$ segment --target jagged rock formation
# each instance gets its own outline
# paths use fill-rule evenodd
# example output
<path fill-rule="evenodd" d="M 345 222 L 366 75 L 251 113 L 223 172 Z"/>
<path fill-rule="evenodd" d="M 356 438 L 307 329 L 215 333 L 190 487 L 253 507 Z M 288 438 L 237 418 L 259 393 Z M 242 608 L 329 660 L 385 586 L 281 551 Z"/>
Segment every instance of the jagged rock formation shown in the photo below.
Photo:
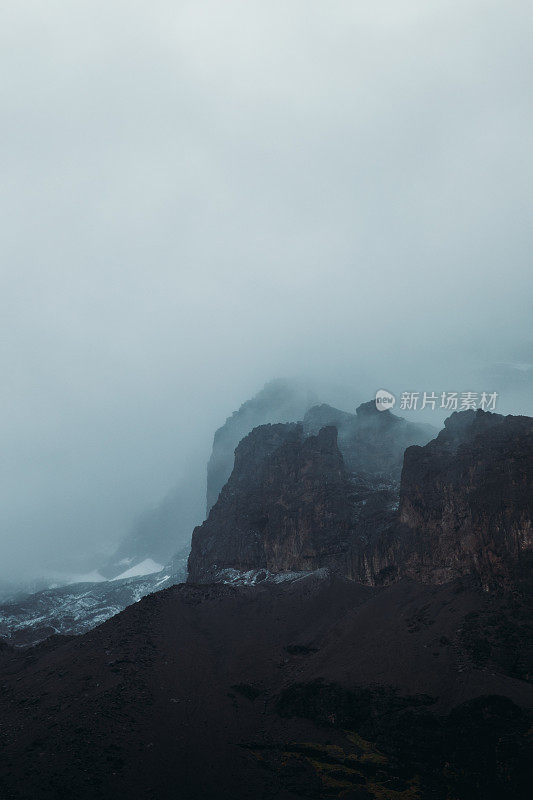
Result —
<path fill-rule="evenodd" d="M 216 501 L 222 488 L 230 477 L 234 463 L 234 451 L 241 439 L 257 426 L 269 423 L 295 422 L 302 419 L 307 410 L 318 401 L 313 390 L 297 382 L 284 379 L 276 379 L 267 383 L 261 391 L 245 403 L 227 419 L 224 425 L 215 432 L 213 447 L 207 470 L 207 513 Z"/>
<path fill-rule="evenodd" d="M 369 583 L 382 579 L 376 574 L 388 569 L 388 552 L 381 567 L 374 557 L 374 566 L 370 568 L 371 554 L 355 555 L 354 548 L 361 554 L 370 534 L 374 538 L 378 517 L 388 520 L 397 503 L 397 478 L 400 455 L 408 442 L 429 440 L 428 426 L 409 424 L 388 412 L 379 412 L 372 403 L 360 406 L 355 416 L 324 405 L 310 409 L 301 425 L 289 424 L 258 426 L 236 448 L 234 470 L 206 521 L 194 531 L 189 566 L 189 580 L 206 582 L 217 579 L 227 570 L 264 570 L 268 572 L 305 571 L 329 566 Z"/>
<path fill-rule="evenodd" d="M 406 452 L 400 495 L 400 520 L 413 536 L 412 553 L 408 554 L 404 573 L 423 582 L 442 583 L 461 575 L 474 575 L 485 589 L 510 586 L 522 562 L 533 547 L 533 419 L 521 416 L 503 416 L 478 410 L 451 414 L 437 438 L 424 447 L 411 447 Z"/>
<path fill-rule="evenodd" d="M 267 426 L 257 428 L 237 447 L 234 472 L 206 522 L 194 531 L 189 567 L 189 582 L 228 580 L 228 570 L 274 573 L 329 567 L 358 582 L 375 587 L 406 577 L 434 585 L 467 575 L 485 588 L 510 588 L 524 558 L 532 550 L 532 508 L 533 420 L 525 417 L 503 417 L 481 411 L 454 413 L 438 437 L 424 447 L 416 446 L 407 449 L 401 483 L 399 508 L 394 478 L 400 446 L 410 429 L 388 412 L 375 412 L 365 403 L 354 420 L 342 412 L 322 406 L 310 411 L 303 425 Z M 322 422 L 333 419 L 340 429 L 338 445 L 334 427 L 319 428 Z M 427 432 L 414 430 L 422 438 Z"/>
<path fill-rule="evenodd" d="M 288 424 L 260 426 L 242 440 L 235 453 L 235 465 L 231 476 L 205 523 L 195 530 L 189 564 L 190 580 L 212 580 L 222 570 L 230 568 L 239 570 L 262 569 L 274 572 L 293 570 L 311 570 L 336 564 L 345 552 L 353 530 L 354 516 L 352 497 L 353 488 L 337 445 L 337 430 L 332 427 L 323 428 L 316 436 L 304 437 L 302 425 Z"/>

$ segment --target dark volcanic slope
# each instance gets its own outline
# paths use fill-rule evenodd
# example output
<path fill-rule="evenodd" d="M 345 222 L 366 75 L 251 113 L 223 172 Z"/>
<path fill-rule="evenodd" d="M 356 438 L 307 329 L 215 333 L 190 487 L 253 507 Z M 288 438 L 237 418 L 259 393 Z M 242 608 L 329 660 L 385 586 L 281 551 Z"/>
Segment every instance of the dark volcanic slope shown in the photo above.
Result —
<path fill-rule="evenodd" d="M 181 585 L 150 596 L 84 636 L 63 642 L 52 640 L 24 653 L 1 652 L 0 714 L 3 755 L 0 765 L 1 800 L 116 799 L 217 798 L 290 800 L 333 797 L 395 800 L 438 799 L 479 800 L 526 797 L 525 711 L 533 701 L 529 688 L 516 664 L 502 659 L 502 637 L 510 620 L 516 629 L 520 608 L 456 585 L 425 587 L 404 581 L 380 590 L 317 574 L 284 586 L 237 587 Z M 515 630 L 515 652 L 524 643 L 525 632 Z"/>

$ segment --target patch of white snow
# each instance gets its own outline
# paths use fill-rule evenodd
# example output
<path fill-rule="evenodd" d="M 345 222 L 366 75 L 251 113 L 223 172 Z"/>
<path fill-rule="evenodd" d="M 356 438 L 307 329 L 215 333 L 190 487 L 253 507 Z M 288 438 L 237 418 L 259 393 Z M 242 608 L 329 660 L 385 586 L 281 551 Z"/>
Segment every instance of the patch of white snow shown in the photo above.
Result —
<path fill-rule="evenodd" d="M 163 565 L 159 564 L 152 559 L 148 558 L 112 579 L 114 581 L 120 580 L 128 578 L 139 577 L 159 572 L 164 568 Z"/>

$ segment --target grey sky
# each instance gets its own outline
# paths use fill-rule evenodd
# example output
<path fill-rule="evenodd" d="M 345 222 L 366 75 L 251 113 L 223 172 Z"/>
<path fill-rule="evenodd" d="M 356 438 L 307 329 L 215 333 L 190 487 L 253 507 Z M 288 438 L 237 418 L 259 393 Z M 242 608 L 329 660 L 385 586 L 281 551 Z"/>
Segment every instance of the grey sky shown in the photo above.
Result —
<path fill-rule="evenodd" d="M 0 14 L 0 138 L 2 145 L 0 323 L 1 392 L 0 575 L 38 571 L 64 554 L 100 549 L 122 535 L 138 512 L 165 493 L 184 471 L 190 458 L 207 460 L 212 433 L 228 414 L 272 376 L 297 374 L 351 386 L 360 393 L 386 388 L 502 389 L 462 385 L 476 369 L 497 361 L 533 362 L 531 319 L 531 213 L 532 159 L 531 52 L 533 9 L 530 2 L 478 0 L 265 1 L 4 0 Z"/>

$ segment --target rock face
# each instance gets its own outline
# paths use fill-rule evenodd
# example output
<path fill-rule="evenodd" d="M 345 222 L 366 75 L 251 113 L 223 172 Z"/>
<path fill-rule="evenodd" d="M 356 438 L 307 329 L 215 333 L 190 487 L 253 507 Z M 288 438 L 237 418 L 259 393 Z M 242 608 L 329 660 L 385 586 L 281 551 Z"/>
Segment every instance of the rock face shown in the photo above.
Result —
<path fill-rule="evenodd" d="M 429 444 L 407 448 L 399 491 L 394 479 L 403 443 L 410 437 L 424 438 L 429 433 L 365 404 L 355 417 L 323 406 L 311 409 L 301 425 L 259 426 L 237 448 L 233 473 L 205 523 L 194 531 L 189 565 L 189 582 L 208 582 L 229 579 L 231 569 L 241 573 L 254 570 L 267 573 L 302 572 L 327 567 L 355 581 L 372 586 L 385 585 L 405 577 L 436 585 L 467 575 L 484 588 L 511 588 L 532 551 L 533 469 L 533 420 L 526 417 L 505 417 L 480 411 L 452 414 L 442 432 Z M 320 427 L 331 420 L 336 426 Z"/>
<path fill-rule="evenodd" d="M 229 578 L 228 569 L 242 572 L 264 570 L 270 573 L 313 570 L 324 567 L 333 568 L 348 576 L 373 585 L 391 577 L 389 542 L 376 542 L 397 507 L 397 481 L 400 457 L 407 443 L 427 441 L 431 432 L 427 426 L 412 425 L 388 412 L 378 412 L 373 402 L 359 407 L 355 416 L 324 405 L 311 408 L 301 424 L 259 425 L 236 448 L 234 470 L 207 519 L 194 533 L 189 564 L 189 581 L 206 582 Z M 371 551 L 376 547 L 384 552 L 379 557 Z"/>
<path fill-rule="evenodd" d="M 445 427 L 436 439 L 424 447 L 411 447 L 406 452 L 400 492 L 400 521 L 413 537 L 411 553 L 407 553 L 404 571 L 409 576 L 425 582 L 442 583 L 461 575 L 474 575 L 485 589 L 512 584 L 514 575 L 533 547 L 532 519 L 533 515 L 533 418 L 496 415 L 479 410 L 456 413 L 446 420 Z"/>
<path fill-rule="evenodd" d="M 310 571 L 320 567 L 336 565 L 346 552 L 355 522 L 354 490 L 337 444 L 337 430 L 332 427 L 323 427 L 316 436 L 305 437 L 302 425 L 294 424 L 261 425 L 241 441 L 235 453 L 235 466 L 230 478 L 208 518 L 194 533 L 189 565 L 190 580 L 208 582 L 227 569 L 279 572 L 294 570 Z"/>
<path fill-rule="evenodd" d="M 224 425 L 215 432 L 213 447 L 207 470 L 207 513 L 216 501 L 222 488 L 230 477 L 234 463 L 234 451 L 240 441 L 256 426 L 269 423 L 295 422 L 302 419 L 306 411 L 318 400 L 313 391 L 297 382 L 284 379 L 276 379 L 267 383 L 261 391 L 245 403 L 227 419 Z"/>

